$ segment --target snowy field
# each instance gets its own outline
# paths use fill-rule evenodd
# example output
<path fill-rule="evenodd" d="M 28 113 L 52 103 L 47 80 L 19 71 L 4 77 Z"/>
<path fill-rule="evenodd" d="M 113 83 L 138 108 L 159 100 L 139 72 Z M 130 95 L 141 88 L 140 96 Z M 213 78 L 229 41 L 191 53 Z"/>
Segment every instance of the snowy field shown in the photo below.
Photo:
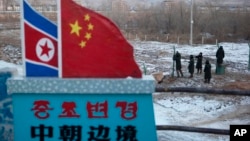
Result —
<path fill-rule="evenodd" d="M 164 82 L 160 84 L 156 84 L 157 87 L 184 87 L 217 88 L 234 89 L 232 88 L 245 89 L 250 89 L 249 81 L 250 73 L 248 70 L 248 64 L 249 46 L 245 43 L 219 43 L 223 46 L 225 53 L 224 63 L 226 66 L 226 73 L 223 75 L 215 75 L 215 54 L 217 50 L 217 45 L 197 45 L 192 47 L 188 45 L 180 45 L 169 43 L 153 42 L 131 41 L 131 43 L 134 47 L 136 60 L 143 72 L 143 65 L 146 69 L 146 75 L 145 77 L 153 79 L 151 73 L 163 72 L 165 76 Z M 178 125 L 196 127 L 223 129 L 229 130 L 229 126 L 233 124 L 250 124 L 250 97 L 244 96 L 224 95 L 185 93 L 176 92 L 174 93 L 154 93 L 153 97 L 156 125 Z M 158 141 L 229 141 L 229 136 L 225 135 L 221 135 L 198 133 L 171 131 L 157 131 L 158 137 Z M 203 83 L 203 74 L 195 74 L 193 78 L 188 78 L 189 74 L 187 68 L 189 57 L 189 55 L 198 55 L 201 51 L 204 57 L 203 62 L 207 59 L 212 63 L 212 79 L 210 84 Z M 182 54 L 182 65 L 184 74 L 184 78 L 171 78 L 172 66 L 173 47 Z M 23 76 L 23 71 L 22 66 L 1 60 L 0 63 L 0 70 L 10 69 L 14 72 L 14 76 L 17 77 Z M 9 48 L 17 48 L 7 45 L 1 48 L 3 50 L 12 50 Z M 14 54 L 18 54 L 18 52 L 14 52 Z"/>
<path fill-rule="evenodd" d="M 136 51 L 136 57 L 141 67 L 145 65 L 147 69 L 147 73 L 150 74 L 157 72 L 163 72 L 166 76 L 166 78 L 162 84 L 157 85 L 157 87 L 181 87 L 220 88 L 231 89 L 235 88 L 246 89 L 250 89 L 249 81 L 250 75 L 248 68 L 249 45 L 245 43 L 240 44 L 236 43 L 221 43 L 218 45 L 223 46 L 225 53 L 224 63 L 226 67 L 226 75 L 215 75 L 215 66 L 217 46 L 215 45 L 197 45 L 193 47 L 186 45 L 179 45 L 166 43 L 152 42 L 132 42 Z M 155 117 L 157 125 L 177 125 L 221 129 L 229 130 L 229 126 L 235 124 L 250 124 L 250 97 L 229 95 L 231 96 L 220 95 L 185 93 L 174 93 L 153 93 L 154 101 Z M 229 136 L 225 135 L 221 135 L 197 133 L 173 131 L 158 131 L 158 140 L 161 141 L 229 141 Z M 210 84 L 203 83 L 203 74 L 195 74 L 193 78 L 188 78 L 189 74 L 187 68 L 189 59 L 189 55 L 198 55 L 201 51 L 204 57 L 203 64 L 207 58 L 209 60 L 212 66 L 212 79 Z M 182 66 L 184 74 L 184 78 L 171 78 L 172 70 L 172 59 L 174 48 L 182 54 Z M 241 87 L 236 84 L 242 84 Z"/>

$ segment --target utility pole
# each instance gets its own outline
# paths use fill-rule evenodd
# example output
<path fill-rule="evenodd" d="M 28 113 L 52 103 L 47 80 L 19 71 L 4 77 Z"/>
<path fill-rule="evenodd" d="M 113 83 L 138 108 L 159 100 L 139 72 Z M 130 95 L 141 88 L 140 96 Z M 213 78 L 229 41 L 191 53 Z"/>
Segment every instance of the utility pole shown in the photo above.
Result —
<path fill-rule="evenodd" d="M 249 53 L 248 58 L 249 56 L 248 65 L 248 71 L 250 71 L 250 43 L 248 43 L 249 49 Z"/>
<path fill-rule="evenodd" d="M 191 0 L 191 10 L 190 14 L 191 12 L 190 17 L 190 44 L 192 47 L 193 43 L 193 22 L 194 24 L 193 17 L 193 0 Z"/>

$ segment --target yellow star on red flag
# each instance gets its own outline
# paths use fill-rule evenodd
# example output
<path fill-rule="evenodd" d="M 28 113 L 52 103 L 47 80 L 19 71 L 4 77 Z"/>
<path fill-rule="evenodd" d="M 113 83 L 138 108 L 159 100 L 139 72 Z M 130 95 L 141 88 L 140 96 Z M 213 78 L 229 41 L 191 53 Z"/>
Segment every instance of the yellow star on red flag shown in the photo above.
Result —
<path fill-rule="evenodd" d="M 86 46 L 86 42 L 85 41 L 81 41 L 79 45 L 80 45 L 81 48 L 84 48 Z"/>
<path fill-rule="evenodd" d="M 90 40 L 92 36 L 91 37 L 91 33 L 86 33 L 85 36 L 86 39 L 89 40 Z"/>
<path fill-rule="evenodd" d="M 80 35 L 80 31 L 82 28 L 83 27 L 79 26 L 77 19 L 74 24 L 70 23 L 71 29 L 71 34 L 75 33 L 78 37 Z"/>
<path fill-rule="evenodd" d="M 94 28 L 94 24 L 93 26 L 90 22 L 88 25 L 88 30 L 93 30 Z"/>
<path fill-rule="evenodd" d="M 87 13 L 84 17 L 85 22 L 86 21 L 90 21 L 90 17 Z"/>

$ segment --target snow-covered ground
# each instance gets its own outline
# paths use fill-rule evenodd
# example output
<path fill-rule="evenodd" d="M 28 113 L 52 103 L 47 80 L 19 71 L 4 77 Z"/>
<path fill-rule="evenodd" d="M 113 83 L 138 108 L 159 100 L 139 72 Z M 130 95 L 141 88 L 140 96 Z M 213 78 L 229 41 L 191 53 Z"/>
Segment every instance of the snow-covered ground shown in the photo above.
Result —
<path fill-rule="evenodd" d="M 215 55 L 218 48 L 217 45 L 195 45 L 191 47 L 192 46 L 186 45 L 180 45 L 168 43 L 156 42 L 142 42 L 136 41 L 130 43 L 134 45 L 137 60 L 141 67 L 143 63 L 147 66 L 149 73 L 155 72 L 162 71 L 168 74 L 172 71 L 172 58 L 174 50 L 174 46 L 176 51 L 180 52 L 182 56 L 182 65 L 187 66 L 189 59 L 189 55 L 193 55 L 195 56 L 202 52 L 204 57 L 203 62 L 207 59 L 214 64 L 214 62 L 216 59 Z M 223 46 L 225 53 L 224 64 L 231 67 L 228 67 L 228 69 L 232 69 L 234 71 L 246 72 L 248 68 L 249 52 L 249 47 L 247 43 L 219 43 L 219 46 Z M 182 70 L 187 71 L 184 66 Z M 215 69 L 215 65 L 213 68 Z"/>
<path fill-rule="evenodd" d="M 250 89 L 249 81 L 250 75 L 248 69 L 249 51 L 249 47 L 247 43 L 221 43 L 218 45 L 223 46 L 225 53 L 224 64 L 226 67 L 226 75 L 215 75 L 215 63 L 216 59 L 215 55 L 218 48 L 217 45 L 197 45 L 192 47 L 188 45 L 181 45 L 157 42 L 130 42 L 135 46 L 136 59 L 143 70 L 143 65 L 145 65 L 147 69 L 147 75 L 154 73 L 161 72 L 165 74 L 166 78 L 162 84 L 158 84 L 157 87 L 178 87 L 223 88 L 228 89 L 239 88 Z M 221 129 L 229 130 L 230 125 L 237 124 L 250 124 L 250 97 L 229 95 L 231 96 L 206 94 L 182 93 L 177 92 L 173 93 L 153 93 L 154 101 L 155 117 L 157 125 L 177 125 Z M 224 135 L 206 134 L 175 131 L 158 131 L 158 141 L 228 141 L 230 136 Z M 204 57 L 203 62 L 207 59 L 212 63 L 212 79 L 210 84 L 203 83 L 204 79 L 202 74 L 195 74 L 192 79 L 188 78 L 189 74 L 188 73 L 187 67 L 190 55 L 198 55 L 201 51 Z M 179 51 L 182 55 L 182 66 L 184 74 L 184 78 L 171 78 L 172 69 L 174 46 L 176 51 Z M 236 85 L 241 83 L 241 86 Z"/>
<path fill-rule="evenodd" d="M 220 43 L 219 45 L 223 46 L 225 53 L 224 63 L 226 66 L 226 73 L 223 75 L 215 75 L 215 54 L 217 50 L 217 45 L 198 45 L 194 46 L 173 44 L 171 43 L 153 42 L 131 41 L 131 43 L 134 47 L 136 60 L 142 70 L 144 65 L 146 68 L 146 77 L 151 77 L 153 80 L 152 73 L 163 72 L 165 76 L 164 82 L 160 84 L 156 84 L 157 87 L 174 87 L 178 86 L 182 87 L 219 88 L 239 88 L 250 89 L 249 81 L 250 73 L 248 70 L 248 64 L 249 46 L 245 43 Z M 250 124 L 250 97 L 245 96 L 200 94 L 194 93 L 174 92 L 176 93 L 154 93 L 153 97 L 156 125 L 179 125 L 196 127 L 200 127 L 221 129 L 225 129 L 229 130 L 229 126 L 233 124 Z M 159 141 L 229 141 L 229 136 L 225 135 L 220 135 L 199 133 L 195 133 L 175 131 L 157 131 Z M 203 83 L 203 74 L 195 74 L 193 78 L 188 78 L 189 75 L 187 69 L 189 55 L 198 55 L 201 51 L 204 57 L 203 62 L 207 59 L 212 63 L 212 79 L 210 84 Z M 172 65 L 173 47 L 182 54 L 182 64 L 184 75 L 186 77 L 181 78 L 171 77 L 172 69 Z M 18 65 L 0 60 L 0 70 L 10 69 L 14 72 L 14 76 L 23 76 L 23 70 L 21 65 Z M 1 48 L 4 49 L 12 47 L 10 46 L 6 46 Z M 243 85 L 238 86 L 239 83 Z"/>

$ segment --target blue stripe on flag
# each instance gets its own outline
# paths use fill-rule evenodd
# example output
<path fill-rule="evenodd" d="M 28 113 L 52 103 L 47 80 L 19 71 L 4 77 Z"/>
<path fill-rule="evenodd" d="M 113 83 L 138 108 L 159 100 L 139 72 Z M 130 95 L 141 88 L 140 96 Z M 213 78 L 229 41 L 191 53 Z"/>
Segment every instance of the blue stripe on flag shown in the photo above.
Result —
<path fill-rule="evenodd" d="M 23 0 L 24 4 L 23 2 L 24 12 L 24 19 L 26 20 L 31 24 L 36 27 L 40 29 L 57 39 L 57 26 L 46 18 L 42 16 L 32 9 L 29 5 L 25 0 Z"/>
<path fill-rule="evenodd" d="M 48 67 L 43 66 L 34 64 L 27 62 L 26 63 L 26 67 L 30 69 L 26 69 L 26 75 L 30 77 L 39 77 L 37 76 L 42 77 L 44 76 L 49 77 L 58 77 L 58 70 L 53 69 Z"/>

